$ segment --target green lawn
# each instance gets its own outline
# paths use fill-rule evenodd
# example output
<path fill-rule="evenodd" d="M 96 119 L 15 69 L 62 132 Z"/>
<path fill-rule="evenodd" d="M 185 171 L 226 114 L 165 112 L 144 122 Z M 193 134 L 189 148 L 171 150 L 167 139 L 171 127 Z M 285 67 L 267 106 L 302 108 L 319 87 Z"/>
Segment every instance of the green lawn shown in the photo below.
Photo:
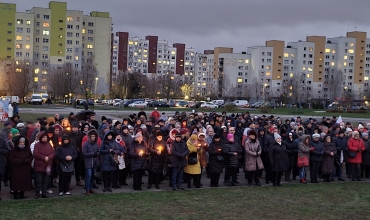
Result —
<path fill-rule="evenodd" d="M 18 201 L 1 201 L 0 219 L 63 219 L 67 217 L 75 219 L 248 219 L 368 219 L 370 214 L 370 194 L 368 193 L 370 186 L 368 182 L 356 183 L 348 182 L 346 183 L 320 184 L 312 184 L 304 185 L 294 184 L 281 187 L 239 187 L 196 190 L 151 192 L 104 194 L 92 195 L 88 197 L 84 196 L 77 196 L 60 198 Z"/>

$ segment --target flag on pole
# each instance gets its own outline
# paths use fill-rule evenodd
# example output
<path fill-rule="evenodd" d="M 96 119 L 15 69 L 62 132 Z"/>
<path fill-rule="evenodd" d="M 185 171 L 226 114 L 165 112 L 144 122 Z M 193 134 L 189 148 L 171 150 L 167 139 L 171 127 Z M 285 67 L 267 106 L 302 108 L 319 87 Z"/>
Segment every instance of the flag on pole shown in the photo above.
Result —
<path fill-rule="evenodd" d="M 336 124 L 340 124 L 342 121 L 343 123 L 342 119 L 342 118 L 343 117 L 339 116 L 336 122 Z"/>

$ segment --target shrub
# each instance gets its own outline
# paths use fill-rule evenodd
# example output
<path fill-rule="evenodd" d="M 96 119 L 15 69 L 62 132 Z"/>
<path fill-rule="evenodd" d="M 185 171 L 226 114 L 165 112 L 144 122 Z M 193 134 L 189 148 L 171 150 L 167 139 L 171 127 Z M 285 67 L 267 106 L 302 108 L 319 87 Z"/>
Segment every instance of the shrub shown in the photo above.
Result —
<path fill-rule="evenodd" d="M 268 113 L 271 109 L 272 108 L 268 105 L 263 105 L 265 106 L 262 106 L 258 109 L 263 113 Z"/>
<path fill-rule="evenodd" d="M 236 108 L 235 106 L 231 104 L 228 104 L 224 106 L 225 111 L 228 112 L 233 112 L 237 109 Z"/>

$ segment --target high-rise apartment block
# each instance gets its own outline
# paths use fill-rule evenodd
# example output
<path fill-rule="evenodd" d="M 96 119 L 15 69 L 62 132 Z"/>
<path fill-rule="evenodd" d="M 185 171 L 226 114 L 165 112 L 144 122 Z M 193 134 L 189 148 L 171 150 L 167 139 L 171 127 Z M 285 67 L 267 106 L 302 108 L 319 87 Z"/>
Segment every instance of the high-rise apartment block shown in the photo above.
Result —
<path fill-rule="evenodd" d="M 111 62 L 110 58 L 111 52 L 111 34 L 112 20 L 109 16 L 109 12 L 91 12 L 90 15 L 84 15 L 82 11 L 74 10 L 67 10 L 67 3 L 51 1 L 48 8 L 35 7 L 25 12 L 16 12 L 16 4 L 0 3 L 0 58 L 15 60 L 18 62 L 25 62 L 34 65 L 34 78 L 35 84 L 34 91 L 47 92 L 47 75 L 50 68 L 61 66 L 65 64 L 69 65 L 77 70 L 84 68 L 84 63 L 90 63 L 96 66 L 97 71 L 99 94 L 109 94 L 109 74 Z"/>

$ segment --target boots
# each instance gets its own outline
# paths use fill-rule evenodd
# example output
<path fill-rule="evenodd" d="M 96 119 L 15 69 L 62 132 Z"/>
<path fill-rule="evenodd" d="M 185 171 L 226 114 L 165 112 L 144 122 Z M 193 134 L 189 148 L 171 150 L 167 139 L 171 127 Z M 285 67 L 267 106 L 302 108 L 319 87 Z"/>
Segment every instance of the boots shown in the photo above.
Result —
<path fill-rule="evenodd" d="M 76 186 L 85 186 L 80 182 L 82 181 L 77 181 L 76 184 Z"/>
<path fill-rule="evenodd" d="M 285 173 L 284 171 L 285 180 L 286 182 L 290 182 L 291 181 L 290 176 L 291 172 L 290 171 L 286 171 Z"/>
<path fill-rule="evenodd" d="M 105 181 L 104 179 L 104 187 L 103 192 L 107 192 L 108 190 L 108 181 Z"/>
<path fill-rule="evenodd" d="M 232 185 L 232 180 L 230 178 L 227 183 L 228 186 L 232 186 L 233 184 Z"/>
<path fill-rule="evenodd" d="M 303 177 L 300 181 L 300 183 L 305 184 L 307 184 L 307 182 Z"/>
<path fill-rule="evenodd" d="M 19 196 L 18 191 L 14 191 L 13 195 L 15 200 L 19 200 Z"/>
<path fill-rule="evenodd" d="M 90 189 L 89 193 L 90 191 L 90 194 L 96 194 L 96 192 L 92 189 Z"/>
<path fill-rule="evenodd" d="M 88 196 L 90 195 L 90 191 L 88 190 L 87 189 L 85 195 Z"/>

